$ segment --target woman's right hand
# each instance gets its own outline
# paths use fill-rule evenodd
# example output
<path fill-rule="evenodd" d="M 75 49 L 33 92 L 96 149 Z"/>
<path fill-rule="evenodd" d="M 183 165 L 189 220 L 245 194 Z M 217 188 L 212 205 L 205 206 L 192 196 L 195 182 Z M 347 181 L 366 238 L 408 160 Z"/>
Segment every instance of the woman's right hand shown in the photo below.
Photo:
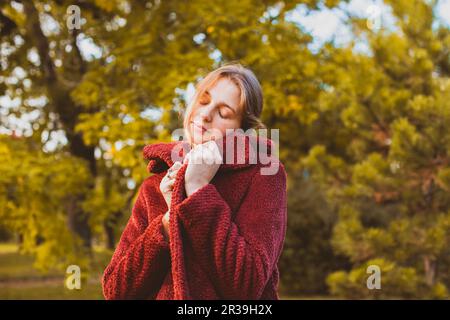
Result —
<path fill-rule="evenodd" d="M 168 209 L 170 209 L 172 192 L 176 176 L 178 171 L 181 167 L 182 166 L 181 162 L 177 161 L 168 170 L 166 174 L 163 178 L 160 183 L 160 190 L 166 202 Z"/>
<path fill-rule="evenodd" d="M 167 204 L 168 210 L 170 208 L 173 186 L 178 171 L 182 166 L 181 162 L 177 161 L 167 172 L 167 173 L 163 178 L 160 183 L 160 190 Z M 164 229 L 164 234 L 167 240 L 169 237 L 169 222 L 170 214 L 169 210 L 163 215 L 162 222 Z"/>

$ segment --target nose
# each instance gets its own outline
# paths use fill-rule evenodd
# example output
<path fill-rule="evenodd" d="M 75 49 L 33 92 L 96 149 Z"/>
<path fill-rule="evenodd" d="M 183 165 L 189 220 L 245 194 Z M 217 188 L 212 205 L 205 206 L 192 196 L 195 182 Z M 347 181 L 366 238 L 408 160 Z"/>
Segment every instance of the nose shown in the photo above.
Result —
<path fill-rule="evenodd" d="M 212 108 L 208 106 L 209 107 L 205 107 L 200 110 L 200 116 L 202 120 L 206 122 L 210 122 L 212 117 L 211 116 Z"/>

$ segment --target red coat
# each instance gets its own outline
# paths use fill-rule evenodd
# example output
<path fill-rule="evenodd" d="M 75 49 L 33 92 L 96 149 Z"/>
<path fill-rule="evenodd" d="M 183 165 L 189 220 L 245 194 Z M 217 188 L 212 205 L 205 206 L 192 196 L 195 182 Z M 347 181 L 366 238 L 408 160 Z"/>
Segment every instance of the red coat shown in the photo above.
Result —
<path fill-rule="evenodd" d="M 178 172 L 174 186 L 170 211 L 170 242 L 166 241 L 163 234 L 162 217 L 168 209 L 159 188 L 160 181 L 172 165 L 171 152 L 174 147 L 187 146 L 185 142 L 160 143 L 148 145 L 143 150 L 144 157 L 149 160 L 148 169 L 153 174 L 142 183 L 131 215 L 112 258 L 102 277 L 103 292 L 106 299 L 278 299 L 279 272 L 277 264 L 283 247 L 287 224 L 286 175 L 284 166 L 279 162 L 278 173 L 270 175 L 261 174 L 261 168 L 270 166 L 249 160 L 248 136 L 246 139 L 245 163 L 223 163 L 209 184 L 203 187 L 187 198 L 184 189 L 184 175 L 187 165 L 183 165 Z M 271 140 L 265 140 L 270 151 Z M 185 150 L 178 154 L 184 157 Z M 271 161 L 278 161 L 272 155 Z"/>

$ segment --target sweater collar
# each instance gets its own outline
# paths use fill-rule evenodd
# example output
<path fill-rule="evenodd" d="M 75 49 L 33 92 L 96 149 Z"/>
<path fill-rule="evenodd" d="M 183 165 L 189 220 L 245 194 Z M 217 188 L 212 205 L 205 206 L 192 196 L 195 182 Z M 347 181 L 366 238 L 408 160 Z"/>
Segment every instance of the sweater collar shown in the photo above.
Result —
<path fill-rule="evenodd" d="M 239 131 L 235 131 L 215 141 L 222 156 L 222 163 L 218 170 L 234 170 L 244 168 L 256 164 L 266 164 L 274 161 L 275 145 L 273 141 L 263 136 L 249 135 Z M 158 173 L 166 170 L 173 165 L 175 161 L 182 161 L 191 148 L 188 142 L 184 141 L 175 141 L 171 142 L 154 143 L 147 145 L 143 148 L 143 157 L 148 161 L 147 169 L 149 173 Z"/>

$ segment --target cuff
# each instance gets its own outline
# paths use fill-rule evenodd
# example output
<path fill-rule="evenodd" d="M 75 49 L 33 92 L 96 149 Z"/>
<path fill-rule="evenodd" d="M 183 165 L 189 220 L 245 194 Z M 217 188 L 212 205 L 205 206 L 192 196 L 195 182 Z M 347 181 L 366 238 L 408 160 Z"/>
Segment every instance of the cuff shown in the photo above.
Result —
<path fill-rule="evenodd" d="M 207 184 L 196 191 L 177 205 L 181 220 L 186 227 L 191 227 L 199 223 L 203 224 L 208 223 L 224 210 L 221 210 L 224 204 L 227 205 L 213 184 Z"/>
<path fill-rule="evenodd" d="M 164 233 L 162 221 L 163 214 L 161 214 L 154 218 L 150 224 L 147 228 L 147 232 L 149 232 L 152 236 L 153 240 L 154 240 L 156 245 L 163 249 L 169 249 L 169 243 L 167 239 L 165 238 Z"/>

